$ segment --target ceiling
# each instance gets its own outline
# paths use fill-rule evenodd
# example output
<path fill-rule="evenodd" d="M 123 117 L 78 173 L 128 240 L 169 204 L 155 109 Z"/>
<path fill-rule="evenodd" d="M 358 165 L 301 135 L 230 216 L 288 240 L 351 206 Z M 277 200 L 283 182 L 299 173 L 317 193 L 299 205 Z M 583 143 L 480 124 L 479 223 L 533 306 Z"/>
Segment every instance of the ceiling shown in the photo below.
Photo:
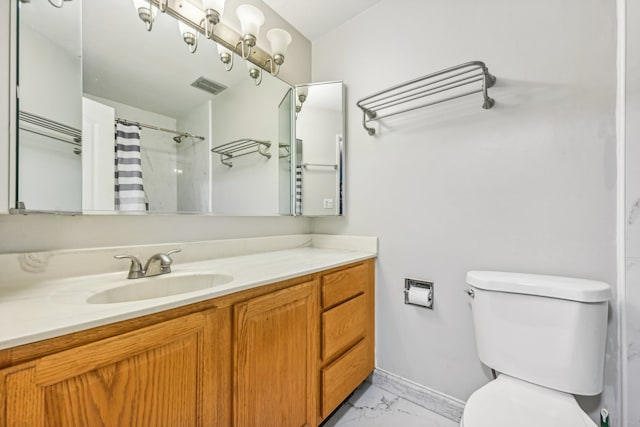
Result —
<path fill-rule="evenodd" d="M 264 0 L 263 1 L 310 40 L 313 42 L 328 32 L 344 23 L 382 0 Z"/>

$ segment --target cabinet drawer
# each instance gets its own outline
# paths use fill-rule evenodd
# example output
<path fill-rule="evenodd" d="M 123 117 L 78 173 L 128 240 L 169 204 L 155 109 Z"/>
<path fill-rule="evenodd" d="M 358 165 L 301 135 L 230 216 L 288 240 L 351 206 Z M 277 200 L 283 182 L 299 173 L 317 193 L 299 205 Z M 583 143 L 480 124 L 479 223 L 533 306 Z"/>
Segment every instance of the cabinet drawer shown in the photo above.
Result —
<path fill-rule="evenodd" d="M 365 380 L 367 376 L 373 369 L 372 359 L 368 354 L 368 348 L 365 338 L 346 353 L 334 362 L 322 370 L 321 375 L 322 388 L 321 393 L 321 415 L 324 420 L 355 388 Z"/>
<path fill-rule="evenodd" d="M 333 306 L 349 299 L 356 295 L 365 291 L 368 278 L 368 270 L 365 264 L 356 266 L 322 276 L 322 307 L 327 308 Z"/>
<path fill-rule="evenodd" d="M 366 296 L 362 294 L 356 297 L 327 311 L 322 314 L 322 360 L 326 361 L 351 344 L 365 336 L 367 324 Z"/>

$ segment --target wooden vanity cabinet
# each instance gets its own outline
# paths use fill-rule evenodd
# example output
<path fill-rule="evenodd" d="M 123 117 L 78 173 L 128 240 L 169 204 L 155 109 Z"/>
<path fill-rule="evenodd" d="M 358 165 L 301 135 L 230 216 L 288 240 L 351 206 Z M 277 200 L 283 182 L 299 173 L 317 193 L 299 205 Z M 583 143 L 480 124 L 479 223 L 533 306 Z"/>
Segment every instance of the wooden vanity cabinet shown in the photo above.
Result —
<path fill-rule="evenodd" d="M 319 419 L 323 420 L 365 380 L 375 367 L 374 348 L 374 315 L 374 264 L 372 259 L 362 263 L 335 270 L 322 274 L 320 279 L 321 303 L 321 334 Z"/>
<path fill-rule="evenodd" d="M 0 351 L 0 427 L 97 426 L 309 427 L 319 425 L 374 369 L 374 263 L 369 260 L 342 267 L 244 291 L 163 312 Z"/>
<path fill-rule="evenodd" d="M 0 413 L 0 425 L 32 427 L 56 426 L 65 427 L 107 426 L 111 427 L 132 426 L 214 426 L 215 379 L 212 374 L 214 363 L 215 309 L 180 317 L 119 335 L 48 355 L 0 371 L 2 409 Z"/>
<path fill-rule="evenodd" d="M 273 426 L 308 427 L 315 425 L 316 418 L 317 384 L 316 380 L 317 330 L 317 282 L 312 281 L 274 292 L 237 304 L 234 308 L 234 331 L 236 335 L 234 343 L 234 427 L 269 427 Z"/>

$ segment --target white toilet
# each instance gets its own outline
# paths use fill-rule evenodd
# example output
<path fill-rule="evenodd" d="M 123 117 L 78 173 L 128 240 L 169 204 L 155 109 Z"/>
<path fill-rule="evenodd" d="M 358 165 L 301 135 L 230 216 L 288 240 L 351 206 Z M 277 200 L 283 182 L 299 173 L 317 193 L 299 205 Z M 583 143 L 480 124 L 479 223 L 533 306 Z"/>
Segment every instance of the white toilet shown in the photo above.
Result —
<path fill-rule="evenodd" d="M 469 271 L 465 280 L 472 287 L 467 291 L 472 298 L 472 310 L 479 358 L 485 364 L 500 373 L 497 378 L 474 392 L 468 399 L 462 416 L 461 427 L 594 427 L 597 426 L 578 405 L 573 395 L 596 395 L 602 392 L 608 304 L 611 294 L 610 286 L 602 282 L 562 277 L 487 271 Z"/>

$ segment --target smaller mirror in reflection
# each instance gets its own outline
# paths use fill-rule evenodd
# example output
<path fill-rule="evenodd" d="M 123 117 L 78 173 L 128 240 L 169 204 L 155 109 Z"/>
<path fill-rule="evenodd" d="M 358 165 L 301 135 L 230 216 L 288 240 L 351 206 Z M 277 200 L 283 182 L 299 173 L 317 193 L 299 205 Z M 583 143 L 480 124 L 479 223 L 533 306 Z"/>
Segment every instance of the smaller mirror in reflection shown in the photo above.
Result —
<path fill-rule="evenodd" d="M 328 216 L 343 215 L 344 185 L 344 84 L 340 82 L 325 82 L 296 86 L 296 127 L 296 140 L 294 154 L 295 172 L 295 200 L 294 207 L 296 215 L 313 216 Z"/>

